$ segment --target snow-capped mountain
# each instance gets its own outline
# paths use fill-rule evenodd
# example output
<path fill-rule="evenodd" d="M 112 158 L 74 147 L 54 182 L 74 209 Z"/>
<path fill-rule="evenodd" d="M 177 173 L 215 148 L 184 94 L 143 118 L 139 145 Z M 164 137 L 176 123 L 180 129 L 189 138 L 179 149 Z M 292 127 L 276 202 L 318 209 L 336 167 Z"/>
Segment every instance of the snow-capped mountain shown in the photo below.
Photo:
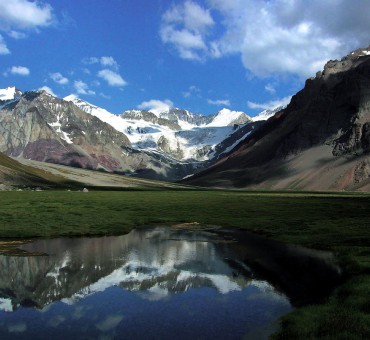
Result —
<path fill-rule="evenodd" d="M 258 126 L 245 113 L 224 109 L 213 115 L 207 116 L 173 108 L 165 112 L 155 112 L 135 110 L 126 111 L 120 115 L 113 114 L 104 109 L 71 95 L 61 99 L 41 90 L 22 93 L 13 87 L 1 90 L 2 97 L 7 99 L 0 101 L 0 151 L 9 156 L 104 171 L 123 173 L 141 177 L 165 180 L 179 180 L 208 166 L 230 151 L 254 129 Z"/>
<path fill-rule="evenodd" d="M 116 115 L 78 98 L 71 94 L 63 99 L 72 102 L 82 110 L 92 115 L 109 124 L 118 131 L 126 134 L 134 148 L 149 151 L 165 153 L 178 160 L 183 161 L 204 161 L 209 160 L 215 156 L 215 152 L 216 146 L 231 135 L 236 129 L 234 125 L 244 124 L 252 120 L 245 113 L 224 109 L 211 116 L 206 116 L 198 114 L 194 114 L 186 110 L 176 109 L 172 108 L 167 111 L 159 113 L 141 110 L 134 110 L 126 111 L 121 115 Z"/>
<path fill-rule="evenodd" d="M 211 119 L 210 122 L 206 125 L 209 127 L 221 127 L 226 126 L 241 125 L 251 121 L 252 119 L 243 112 L 238 111 L 234 111 L 224 108 L 222 110 L 218 111 L 215 115 L 211 116 L 210 115 Z"/>

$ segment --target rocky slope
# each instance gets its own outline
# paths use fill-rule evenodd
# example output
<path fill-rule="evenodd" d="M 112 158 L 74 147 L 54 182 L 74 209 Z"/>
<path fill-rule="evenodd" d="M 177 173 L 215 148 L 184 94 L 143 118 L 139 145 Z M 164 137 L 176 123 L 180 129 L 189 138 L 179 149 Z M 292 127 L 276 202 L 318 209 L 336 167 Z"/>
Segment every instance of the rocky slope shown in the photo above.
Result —
<path fill-rule="evenodd" d="M 49 172 L 42 169 L 37 169 L 33 167 L 22 164 L 1 153 L 0 154 L 0 190 L 10 190 L 15 188 L 24 187 L 53 187 L 63 183 L 70 182 L 63 177 L 59 175 L 53 174 Z"/>
<path fill-rule="evenodd" d="M 225 157 L 208 169 L 190 178 L 186 179 L 186 183 L 209 186 L 275 189 L 345 190 L 370 190 L 370 184 L 370 59 L 370 47 L 357 50 L 340 60 L 330 61 L 326 64 L 323 71 L 317 73 L 316 77 L 307 80 L 304 88 L 293 97 L 289 105 L 269 119 L 261 128 L 247 136 L 229 156 Z"/>

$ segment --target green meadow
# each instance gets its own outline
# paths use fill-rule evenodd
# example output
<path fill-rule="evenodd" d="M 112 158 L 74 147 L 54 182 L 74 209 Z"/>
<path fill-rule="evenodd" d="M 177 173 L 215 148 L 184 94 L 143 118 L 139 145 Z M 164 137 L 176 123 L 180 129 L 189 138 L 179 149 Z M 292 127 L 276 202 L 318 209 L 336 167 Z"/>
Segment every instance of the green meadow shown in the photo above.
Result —
<path fill-rule="evenodd" d="M 348 193 L 249 192 L 241 191 L 201 190 L 163 190 L 102 191 L 90 191 L 86 193 L 75 191 L 44 191 L 0 192 L 0 240 L 75 236 L 125 234 L 135 227 L 158 224 L 171 226 L 175 224 L 196 222 L 202 224 L 244 229 L 282 241 L 334 252 L 345 273 L 345 280 L 328 299 L 325 304 L 306 306 L 295 310 L 281 319 L 281 330 L 273 336 L 277 339 L 289 339 L 293 338 L 308 339 L 326 338 L 331 339 L 370 339 L 370 194 Z"/>

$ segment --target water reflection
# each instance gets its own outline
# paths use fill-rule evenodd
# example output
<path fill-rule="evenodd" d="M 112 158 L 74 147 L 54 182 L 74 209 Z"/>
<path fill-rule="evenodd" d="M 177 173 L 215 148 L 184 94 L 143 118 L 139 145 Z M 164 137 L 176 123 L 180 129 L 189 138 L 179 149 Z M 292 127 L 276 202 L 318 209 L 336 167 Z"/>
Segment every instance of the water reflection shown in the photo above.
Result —
<path fill-rule="evenodd" d="M 289 295 L 290 289 L 279 276 L 289 277 L 289 272 L 276 275 L 276 267 L 279 273 L 284 270 L 284 262 L 292 269 L 291 261 L 286 261 L 282 255 L 274 259 L 254 239 L 249 246 L 243 238 L 225 231 L 201 230 L 193 231 L 157 227 L 134 230 L 126 236 L 96 238 L 43 240 L 21 246 L 24 251 L 46 253 L 50 256 L 13 257 L 0 255 L 0 330 L 2 338 L 64 338 L 68 337 L 91 338 L 103 337 L 114 338 L 210 338 L 241 338 L 248 335 L 252 338 L 265 337 L 274 329 L 274 322 L 282 314 L 292 309 L 292 305 L 283 290 Z M 272 266 L 270 271 L 265 268 L 267 263 Z M 334 274 L 336 267 L 331 267 Z"/>

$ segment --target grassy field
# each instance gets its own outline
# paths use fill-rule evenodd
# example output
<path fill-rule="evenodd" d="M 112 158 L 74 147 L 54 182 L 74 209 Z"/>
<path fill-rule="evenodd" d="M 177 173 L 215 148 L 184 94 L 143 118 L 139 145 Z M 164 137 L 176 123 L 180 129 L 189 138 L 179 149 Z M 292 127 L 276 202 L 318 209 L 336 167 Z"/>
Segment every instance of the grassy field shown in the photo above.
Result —
<path fill-rule="evenodd" d="M 274 336 L 278 339 L 298 338 L 303 339 L 331 338 L 340 339 L 370 339 L 370 195 L 365 194 L 297 193 L 259 193 L 236 191 L 176 191 L 160 190 L 156 191 L 91 191 L 87 193 L 62 191 L 22 192 L 0 192 L 0 239 L 17 238 L 123 234 L 137 226 L 159 224 L 168 225 L 185 222 L 195 222 L 244 229 L 284 241 L 334 251 L 346 273 L 346 279 L 325 304 L 303 307 L 282 318 L 282 330 Z"/>

